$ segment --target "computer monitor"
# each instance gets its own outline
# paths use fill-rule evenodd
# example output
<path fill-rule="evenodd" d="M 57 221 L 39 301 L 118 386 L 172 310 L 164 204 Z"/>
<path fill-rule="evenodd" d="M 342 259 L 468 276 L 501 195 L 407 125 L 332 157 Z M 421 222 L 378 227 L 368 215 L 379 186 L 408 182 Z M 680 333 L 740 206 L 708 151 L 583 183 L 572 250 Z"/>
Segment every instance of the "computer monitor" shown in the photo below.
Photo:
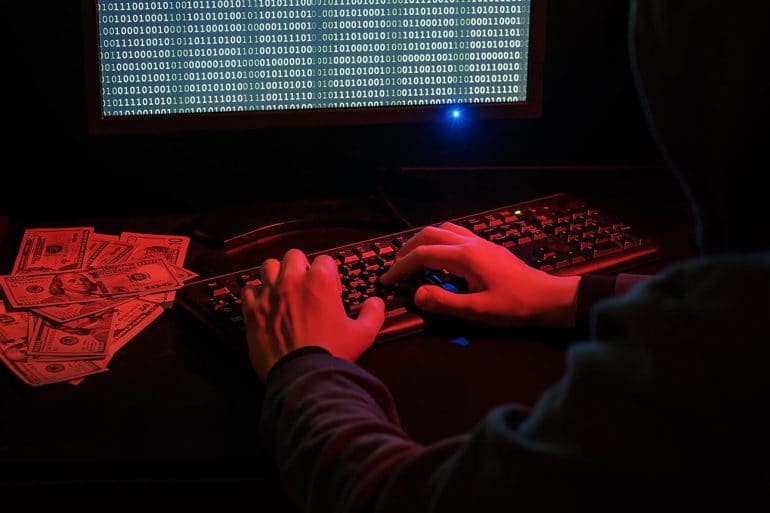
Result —
<path fill-rule="evenodd" d="M 412 123 L 469 117 L 474 119 L 536 117 L 541 113 L 545 1 L 539 0 L 146 0 L 84 0 L 89 131 L 93 134 L 162 132 L 280 127 Z"/>

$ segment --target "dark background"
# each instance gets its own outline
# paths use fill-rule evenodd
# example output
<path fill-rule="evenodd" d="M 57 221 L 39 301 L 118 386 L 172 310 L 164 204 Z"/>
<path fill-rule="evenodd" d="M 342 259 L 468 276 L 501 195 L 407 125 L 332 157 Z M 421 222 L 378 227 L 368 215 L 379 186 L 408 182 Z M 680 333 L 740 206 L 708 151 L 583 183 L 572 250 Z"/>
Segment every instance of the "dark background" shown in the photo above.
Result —
<path fill-rule="evenodd" d="M 419 166 L 509 166 L 644 165 L 655 163 L 657 157 L 635 96 L 628 63 L 626 37 L 627 2 L 598 0 L 588 3 L 574 0 L 548 2 L 543 115 L 540 119 L 469 123 L 454 127 L 442 124 L 270 129 L 208 133 L 90 137 L 86 133 L 84 72 L 82 59 L 84 34 L 79 2 L 15 2 L 6 18 L 6 88 L 7 162 L 17 162 L 5 171 L 23 181 L 36 178 L 30 186 L 3 197 L 5 208 L 22 212 L 84 212 L 167 211 L 194 205 L 225 204 L 246 197 L 253 200 L 365 190 L 397 168 Z"/>

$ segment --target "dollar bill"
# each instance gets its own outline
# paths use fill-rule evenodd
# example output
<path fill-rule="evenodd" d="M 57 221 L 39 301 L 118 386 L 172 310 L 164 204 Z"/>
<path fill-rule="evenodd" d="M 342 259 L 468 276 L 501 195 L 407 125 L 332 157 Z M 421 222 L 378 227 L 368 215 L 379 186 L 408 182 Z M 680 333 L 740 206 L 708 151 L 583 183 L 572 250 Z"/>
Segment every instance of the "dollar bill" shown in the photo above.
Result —
<path fill-rule="evenodd" d="M 120 241 L 130 245 L 134 248 L 128 260 L 143 260 L 151 258 L 162 258 L 168 263 L 177 266 L 182 266 L 189 246 L 189 237 L 173 235 L 162 235 L 146 234 L 130 232 L 123 232 L 120 237 Z"/>
<path fill-rule="evenodd" d="M 25 230 L 22 240 L 22 244 L 13 267 L 12 274 L 32 274 L 47 273 L 57 271 L 74 271 L 84 268 L 89 239 L 93 231 L 92 227 L 33 229 Z"/>
<path fill-rule="evenodd" d="M 117 313 L 115 323 L 115 328 L 112 340 L 107 351 L 107 358 L 105 363 L 108 363 L 116 353 L 138 334 L 162 314 L 164 310 L 161 305 L 146 301 L 135 299 L 116 308 Z"/>
<path fill-rule="evenodd" d="M 121 304 L 132 300 L 129 298 L 119 298 L 115 299 L 105 299 L 97 301 L 85 303 L 77 303 L 65 305 L 53 306 L 31 309 L 34 313 L 43 317 L 56 323 L 66 323 L 84 317 L 102 312 L 116 307 Z"/>
<path fill-rule="evenodd" d="M 99 301 L 107 298 L 128 297 L 175 290 L 182 285 L 163 259 L 157 258 L 107 266 L 75 272 L 64 272 L 25 276 L 0 276 L 0 283 L 10 304 L 18 308 L 36 307 Z"/>
<path fill-rule="evenodd" d="M 175 297 L 175 293 L 173 292 L 167 293 L 153 294 L 140 297 L 140 300 L 162 305 L 166 308 L 170 308 L 173 304 Z M 177 278 L 182 282 L 198 277 L 199 275 L 187 269 L 180 267 L 169 265 L 170 268 Z"/>
<path fill-rule="evenodd" d="M 115 236 L 100 234 L 93 234 L 90 240 L 86 260 L 86 267 L 99 267 L 123 262 L 127 261 L 134 248 L 131 245 L 119 242 Z"/>
<path fill-rule="evenodd" d="M 91 238 L 97 238 L 100 240 L 118 242 L 120 241 L 120 237 L 117 235 L 98 233 L 94 233 Z"/>
<path fill-rule="evenodd" d="M 39 326 L 40 322 L 39 323 L 40 319 L 34 315 L 28 315 L 28 324 L 27 339 L 30 340 L 34 337 L 36 330 Z"/>
<path fill-rule="evenodd" d="M 134 248 L 128 260 L 135 260 L 158 257 L 162 258 L 177 271 L 177 277 L 181 283 L 192 277 L 187 276 L 188 271 L 182 268 L 187 252 L 190 240 L 187 236 L 146 234 L 131 232 L 123 232 L 120 237 L 121 241 L 130 245 Z M 175 292 L 170 292 L 160 295 L 156 295 L 146 300 L 156 303 L 161 303 L 171 304 L 175 299 Z"/>
<path fill-rule="evenodd" d="M 179 281 L 183 283 L 191 279 L 198 277 L 199 275 L 188 269 L 174 265 L 169 265 L 170 268 L 175 275 Z"/>
<path fill-rule="evenodd" d="M 52 362 L 38 361 L 26 355 L 27 348 L 23 345 L 0 351 L 0 360 L 15 374 L 26 383 L 33 386 L 37 386 L 71 380 L 106 371 L 108 369 L 97 361 L 83 360 Z"/>
<path fill-rule="evenodd" d="M 0 348 L 10 345 L 14 345 L 22 341 L 26 341 L 28 337 L 29 327 L 29 314 L 26 312 L 7 312 L 4 308 L 0 314 Z"/>
<path fill-rule="evenodd" d="M 31 356 L 40 361 L 46 359 L 50 360 L 75 359 L 99 359 L 105 356 L 114 332 L 116 314 L 115 310 L 109 310 L 98 314 L 86 317 L 64 324 L 55 324 L 44 321 L 29 344 L 27 356 Z"/>

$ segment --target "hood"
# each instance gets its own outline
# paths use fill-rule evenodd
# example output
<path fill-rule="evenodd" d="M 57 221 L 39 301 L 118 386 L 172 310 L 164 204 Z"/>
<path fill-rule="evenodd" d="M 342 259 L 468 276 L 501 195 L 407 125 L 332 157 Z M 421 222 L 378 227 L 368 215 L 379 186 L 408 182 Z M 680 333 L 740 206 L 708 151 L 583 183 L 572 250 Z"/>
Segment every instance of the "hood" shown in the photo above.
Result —
<path fill-rule="evenodd" d="M 768 68 L 770 64 L 770 52 L 767 2 L 743 1 L 726 2 L 713 0 L 632 0 L 630 22 L 630 50 L 637 88 L 651 128 L 665 159 L 682 184 L 692 206 L 696 222 L 698 247 L 705 253 L 770 249 L 770 226 L 765 219 L 768 194 L 759 185 L 770 172 L 768 161 Z"/>

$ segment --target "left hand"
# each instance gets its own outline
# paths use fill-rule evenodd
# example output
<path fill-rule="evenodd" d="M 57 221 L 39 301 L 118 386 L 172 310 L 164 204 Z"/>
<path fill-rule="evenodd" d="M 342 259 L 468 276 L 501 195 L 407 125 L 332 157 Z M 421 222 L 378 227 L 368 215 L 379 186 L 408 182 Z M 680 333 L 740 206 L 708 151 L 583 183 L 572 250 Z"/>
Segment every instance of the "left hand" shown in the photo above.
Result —
<path fill-rule="evenodd" d="M 244 287 L 242 294 L 242 306 L 250 360 L 260 379 L 264 382 L 270 369 L 280 358 L 294 350 L 308 346 L 322 347 L 335 356 L 353 362 L 372 344 L 384 320 L 384 304 L 380 298 L 370 298 L 362 305 L 358 318 L 354 320 L 347 316 L 341 300 L 341 284 L 336 264 L 332 258 L 326 255 L 316 256 L 311 267 L 304 253 L 296 249 L 290 249 L 285 255 L 282 263 L 275 259 L 268 259 L 263 264 L 261 270 L 263 284 L 259 291 L 253 286 Z"/>

